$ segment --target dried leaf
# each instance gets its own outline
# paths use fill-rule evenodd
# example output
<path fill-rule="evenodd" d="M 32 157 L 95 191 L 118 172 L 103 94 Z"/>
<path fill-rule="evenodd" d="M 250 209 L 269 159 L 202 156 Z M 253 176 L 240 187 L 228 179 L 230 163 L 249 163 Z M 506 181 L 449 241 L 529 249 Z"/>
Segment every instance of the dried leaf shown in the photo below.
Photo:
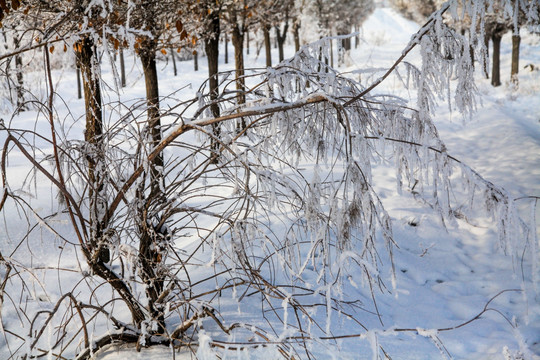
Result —
<path fill-rule="evenodd" d="M 184 29 L 182 22 L 179 20 L 177 20 L 175 25 L 178 32 L 178 33 L 182 33 Z"/>
<path fill-rule="evenodd" d="M 167 55 L 167 52 L 163 47 L 160 51 L 163 55 Z"/>
<path fill-rule="evenodd" d="M 180 40 L 183 41 L 187 39 L 189 37 L 186 31 L 185 30 L 181 33 L 180 34 Z"/>
<path fill-rule="evenodd" d="M 55 48 L 54 45 L 52 46 L 50 46 L 49 51 L 51 53 L 53 53 Z"/>

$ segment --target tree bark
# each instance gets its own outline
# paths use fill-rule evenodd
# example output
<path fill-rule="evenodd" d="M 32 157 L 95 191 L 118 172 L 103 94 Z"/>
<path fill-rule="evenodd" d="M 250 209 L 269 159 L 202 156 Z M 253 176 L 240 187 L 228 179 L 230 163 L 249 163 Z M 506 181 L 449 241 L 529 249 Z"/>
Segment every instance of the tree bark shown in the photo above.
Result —
<path fill-rule="evenodd" d="M 263 30 L 266 59 L 266 66 L 271 68 L 272 64 L 271 51 L 270 30 L 270 26 L 266 24 L 263 24 L 262 28 Z"/>
<path fill-rule="evenodd" d="M 198 71 L 199 69 L 198 55 L 198 51 L 197 50 L 193 50 L 194 69 L 194 71 Z"/>
<path fill-rule="evenodd" d="M 344 63 L 346 53 L 351 50 L 351 38 L 349 37 L 347 38 L 343 38 L 337 41 L 338 50 L 337 48 L 338 59 L 338 66 Z M 344 25 L 338 29 L 338 35 L 340 36 L 345 35 L 349 33 L 350 30 L 351 29 Z"/>
<path fill-rule="evenodd" d="M 482 56 L 482 70 L 486 79 L 489 79 L 489 59 L 490 55 L 489 48 L 489 44 L 490 36 L 486 33 L 483 40 L 484 40 L 485 54 L 485 56 Z"/>
<path fill-rule="evenodd" d="M 351 49 L 351 38 L 344 38 L 346 39 L 342 39 L 342 46 L 345 51 L 350 51 Z"/>
<path fill-rule="evenodd" d="M 224 34 L 224 43 L 225 60 L 224 58 L 225 64 L 228 64 L 228 37 L 226 31 Z"/>
<path fill-rule="evenodd" d="M 88 145 L 86 156 L 88 164 L 88 180 L 90 228 L 90 245 L 92 256 L 96 255 L 100 262 L 106 263 L 110 261 L 110 254 L 108 246 L 104 241 L 103 231 L 108 227 L 108 219 L 102 215 L 107 213 L 107 196 L 104 185 L 106 173 L 103 167 L 104 150 L 103 145 L 103 129 L 101 92 L 97 70 L 99 66 L 94 51 L 94 43 L 89 37 L 85 37 L 76 44 L 77 50 L 77 63 L 81 73 L 84 92 L 86 117 L 85 140 Z"/>
<path fill-rule="evenodd" d="M 284 27 L 282 33 L 280 30 L 279 26 L 275 26 L 276 35 L 278 46 L 279 56 L 279 60 L 280 62 L 284 60 L 284 45 L 289 25 L 288 23 L 288 19 L 286 19 Z"/>
<path fill-rule="evenodd" d="M 249 31 L 246 30 L 245 32 L 246 44 L 246 54 L 249 55 L 250 53 L 250 44 Z"/>
<path fill-rule="evenodd" d="M 218 67 L 219 61 L 219 46 L 220 24 L 219 13 L 210 13 L 211 17 L 207 33 L 212 35 L 205 38 L 204 42 L 205 50 L 207 56 L 209 83 L 209 94 L 211 103 L 210 108 L 212 115 L 217 119 L 220 115 L 220 109 L 216 101 L 219 95 Z M 211 149 L 213 153 L 211 162 L 216 163 L 219 155 L 219 142 L 215 139 L 211 139 Z M 218 124 L 213 124 L 212 129 L 214 137 L 218 139 L 220 136 L 220 128 Z M 225 33 L 225 48 L 227 49 L 227 37 Z M 226 49 L 226 57 L 228 57 L 227 52 Z"/>
<path fill-rule="evenodd" d="M 514 83 L 518 82 L 519 62 L 520 44 L 521 38 L 518 31 L 518 34 L 514 33 L 512 37 L 512 53 L 511 74 L 511 78 Z"/>
<path fill-rule="evenodd" d="M 238 104 L 245 104 L 245 81 L 244 77 L 245 73 L 244 65 L 243 48 L 243 43 L 244 35 L 238 24 L 233 26 L 232 35 L 232 42 L 234 47 L 235 53 L 236 87 L 239 93 L 237 99 Z"/>
<path fill-rule="evenodd" d="M 492 77 L 491 82 L 492 86 L 496 87 L 501 85 L 500 76 L 500 49 L 502 34 L 498 32 L 494 32 L 492 35 L 493 49 L 493 54 Z"/>
<path fill-rule="evenodd" d="M 139 56 L 141 60 L 145 82 L 147 105 L 147 123 L 152 147 L 156 147 L 161 140 L 161 123 L 159 109 L 159 92 L 157 71 L 156 62 L 156 53 L 157 43 L 154 39 L 146 38 L 142 41 L 141 49 Z M 154 160 L 151 167 L 151 196 L 156 196 L 161 192 L 163 177 L 162 171 L 163 169 L 163 157 L 160 153 Z"/>
<path fill-rule="evenodd" d="M 16 89 L 17 97 L 17 111 L 22 111 L 26 110 L 26 106 L 24 98 L 24 83 L 22 65 L 23 67 L 22 57 L 20 53 L 15 56 L 15 64 L 17 83 Z M 18 34 L 16 34 L 14 40 L 14 44 L 15 48 L 18 48 L 20 43 L 20 38 Z"/>
<path fill-rule="evenodd" d="M 295 52 L 298 52 L 300 49 L 300 37 L 299 33 L 300 25 L 300 21 L 298 20 L 296 20 L 293 25 L 293 29 L 295 48 Z"/>
<path fill-rule="evenodd" d="M 333 43 L 333 39 L 330 38 L 329 40 L 330 44 L 330 65 L 333 69 L 334 65 L 334 58 Z M 325 71 L 328 72 L 328 69 Z M 325 63 L 328 64 L 328 62 Z"/>
<path fill-rule="evenodd" d="M 140 237 L 138 258 L 140 266 L 140 276 L 145 285 L 145 290 L 148 303 L 147 307 L 150 314 L 157 323 L 158 333 L 164 332 L 165 326 L 164 313 L 161 305 L 157 301 L 164 287 L 165 277 L 164 272 L 158 268 L 162 260 L 162 245 L 163 241 L 159 229 L 154 229 L 154 221 L 161 218 L 155 209 L 164 201 L 163 196 L 164 182 L 163 173 L 164 163 L 163 156 L 160 152 L 150 164 L 150 193 L 146 195 L 144 187 L 139 189 L 138 194 L 140 204 L 140 218 L 138 222 Z M 161 142 L 161 127 L 158 80 L 156 61 L 157 42 L 156 38 L 144 37 L 141 42 L 139 53 L 142 65 L 145 82 L 147 106 L 147 140 L 153 149 Z"/>
<path fill-rule="evenodd" d="M 232 32 L 232 41 L 235 51 L 236 86 L 238 93 L 237 100 L 237 104 L 243 104 L 246 102 L 245 93 L 245 81 L 244 77 L 245 73 L 244 65 L 243 50 L 243 40 L 244 34 L 237 23 L 235 23 Z M 243 117 L 240 122 L 237 126 L 238 130 L 240 131 L 246 128 L 247 125 Z"/>
<path fill-rule="evenodd" d="M 357 34 L 355 36 L 355 49 L 357 49 L 359 45 L 360 40 L 360 36 L 358 34 L 360 28 L 358 24 L 355 24 L 355 31 Z"/>
<path fill-rule="evenodd" d="M 173 47 L 169 48 L 169 50 L 171 54 L 171 58 L 173 65 L 173 73 L 176 78 L 177 74 L 177 68 L 175 56 L 174 49 L 173 50 L 172 48 Z"/>
<path fill-rule="evenodd" d="M 126 80 L 125 65 L 123 49 L 124 48 L 120 47 L 119 52 L 120 67 L 121 73 L 121 86 L 124 87 L 126 86 Z"/>
<path fill-rule="evenodd" d="M 81 73 L 79 63 L 77 60 L 76 67 L 77 86 L 77 93 L 78 99 L 81 99 L 82 97 L 82 90 L 81 77 Z"/>

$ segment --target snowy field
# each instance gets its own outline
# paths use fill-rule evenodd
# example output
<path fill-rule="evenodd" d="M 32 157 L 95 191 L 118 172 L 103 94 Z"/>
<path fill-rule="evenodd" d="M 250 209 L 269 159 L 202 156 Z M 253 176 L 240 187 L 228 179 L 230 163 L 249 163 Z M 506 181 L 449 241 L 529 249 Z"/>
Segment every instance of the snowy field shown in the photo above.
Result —
<path fill-rule="evenodd" d="M 365 307 L 365 324 L 371 331 L 364 336 L 337 340 L 325 349 L 322 345 L 312 350 L 318 359 L 373 359 L 373 348 L 381 346 L 391 359 L 517 359 L 516 354 L 521 353 L 524 359 L 540 359 L 540 299 L 538 257 L 540 244 L 518 250 L 519 257 L 504 254 L 499 244 L 496 222 L 482 214 L 457 214 L 458 220 L 445 228 L 436 212 L 406 189 L 398 196 L 394 169 L 385 162 L 374 168 L 374 186 L 393 221 L 394 238 L 399 247 L 393 251 L 397 278 L 395 288 L 376 293 L 377 310 L 368 296 L 361 300 Z M 540 37 L 524 34 L 521 45 L 519 88 L 509 83 L 511 42 L 508 34 L 502 39 L 502 87 L 494 88 L 478 73 L 479 102 L 477 111 L 469 120 L 442 103 L 436 112 L 435 122 L 450 154 L 475 170 L 488 180 L 506 189 L 515 200 L 515 205 L 524 221 L 531 222 L 531 213 L 540 214 L 531 196 L 540 196 L 540 72 L 522 69 L 527 64 L 540 65 Z M 353 77 L 369 74 L 359 70 L 390 67 L 419 27 L 388 8 L 377 8 L 361 29 L 362 41 L 339 70 Z M 161 95 L 173 94 L 162 102 L 163 107 L 174 106 L 176 99 L 193 97 L 206 76 L 206 58 L 200 58 L 200 71 L 194 72 L 192 62 L 178 62 L 178 76 L 173 76 L 172 64 L 163 60 L 158 65 Z M 111 347 L 96 355 L 96 359 L 111 360 L 126 359 L 216 359 L 215 352 L 204 344 L 220 334 L 210 326 L 199 334 L 200 347 L 190 352 L 173 354 L 172 350 L 156 347 L 136 352 L 129 346 Z M 71 247 L 62 252 L 62 283 L 52 273 L 32 284 L 37 305 L 49 310 L 63 292 L 61 287 L 71 283 L 70 272 L 77 268 L 77 258 Z M 75 74 L 70 63 L 56 68 L 52 74 L 59 90 L 60 112 L 69 109 L 72 114 L 60 113 L 60 119 L 80 118 L 84 113 L 84 100 L 77 100 Z M 22 194 L 28 187 L 44 195 L 27 199 L 37 208 L 55 208 L 56 195 L 49 185 L 27 180 L 28 165 L 19 154 L 10 154 L 9 174 L 11 185 L 20 181 Z M 46 268 L 57 266 L 59 241 L 44 228 L 27 248 L 18 249 L 18 254 L 25 253 L 32 259 L 25 266 Z M 26 220 L 15 208 L 0 221 L 0 246 L 4 255 L 18 248 L 21 236 L 26 230 Z M 130 54 L 127 60 L 127 87 L 122 90 L 121 101 L 131 104 L 144 96 L 144 82 L 139 65 Z M 274 347 L 229 352 L 231 359 L 278 358 L 279 354 Z M 40 114 L 30 111 L 16 117 L 16 128 L 36 128 L 44 134 L 48 132 L 46 122 L 36 121 Z M 384 91 L 413 101 L 414 93 L 405 88 L 397 76 L 383 82 Z M 104 77 L 111 89 L 105 88 L 104 98 L 115 101 L 108 57 L 102 59 Z M 253 43 L 245 64 L 247 68 L 264 67 L 264 51 L 257 57 Z M 223 308 L 238 313 L 239 321 L 250 322 L 250 309 L 236 308 L 224 297 Z M 37 93 L 45 94 L 43 70 L 27 75 L 34 81 Z M 83 120 L 66 129 L 72 137 L 83 137 Z M 9 351 L 0 328 L 0 359 L 7 359 Z M 347 333 L 348 322 L 339 318 L 333 325 L 337 333 Z M 2 312 L 2 324 L 17 323 L 16 315 Z M 220 70 L 232 69 L 232 46 L 229 64 L 224 64 L 222 50 Z M 419 54 L 413 52 L 406 60 L 418 64 Z M 294 55 L 290 42 L 285 50 L 285 57 Z M 40 290 L 40 283 L 55 283 L 52 288 Z M 10 114 L 6 112 L 0 115 L 11 126 Z M 4 144 L 5 136 L 0 130 L 0 143 Z M 277 59 L 277 49 L 273 49 L 273 61 Z M 361 78 L 363 83 L 369 83 L 370 79 Z M 315 315 L 325 319 L 322 312 Z M 375 72 L 373 79 L 381 75 Z"/>

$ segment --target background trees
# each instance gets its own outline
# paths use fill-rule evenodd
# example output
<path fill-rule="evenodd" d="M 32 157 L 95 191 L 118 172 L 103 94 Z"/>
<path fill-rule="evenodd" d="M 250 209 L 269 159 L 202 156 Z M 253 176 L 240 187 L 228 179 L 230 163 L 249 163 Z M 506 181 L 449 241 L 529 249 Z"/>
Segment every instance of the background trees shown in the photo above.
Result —
<path fill-rule="evenodd" d="M 448 17 L 447 21 L 464 33 L 468 31 L 473 42 L 478 37 L 477 41 L 483 44 L 477 57 L 481 63 L 488 78 L 489 42 L 492 41 L 492 61 L 491 82 L 494 87 L 501 85 L 500 72 L 500 44 L 504 34 L 511 31 L 513 44 L 512 51 L 512 60 L 510 70 L 510 79 L 515 83 L 517 79 L 516 75 L 519 70 L 519 48 L 520 38 L 519 29 L 533 17 L 537 17 L 539 4 L 535 1 L 503 1 L 487 2 L 478 4 L 481 14 L 486 17 L 482 22 L 475 18 L 475 23 L 472 22 L 469 12 L 465 8 L 471 5 L 466 2 L 459 1 L 453 2 L 456 10 L 462 12 L 460 16 Z M 443 2 L 439 1 L 393 0 L 392 6 L 409 18 L 422 24 L 435 9 L 441 6 Z"/>
<path fill-rule="evenodd" d="M 394 155 L 398 187 L 408 187 L 430 204 L 445 223 L 455 221 L 457 212 L 481 205 L 498 220 L 502 248 L 520 251 L 532 232 L 517 217 L 508 194 L 447 154 L 432 119 L 435 98 L 445 96 L 466 115 L 474 111 L 474 89 L 468 39 L 441 21 L 449 5 L 430 18 L 392 66 L 371 84 L 360 83 L 343 75 L 324 62 L 331 54 L 330 38 L 305 47 L 273 70 L 253 70 L 254 77 L 244 72 L 242 38 L 252 23 L 257 4 L 248 2 L 194 2 L 179 10 L 170 2 L 113 2 L 50 3 L 45 9 L 36 4 L 29 10 L 45 13 L 43 41 L 61 41 L 72 44 L 82 71 L 85 94 L 85 135 L 74 136 L 68 128 L 77 122 L 54 98 L 55 89 L 48 60 L 44 60 L 49 89 L 47 103 L 40 104 L 48 122 L 47 135 L 38 130 L 18 128 L 13 121 L 6 124 L 2 160 L 2 213 L 16 208 L 33 220 L 19 241 L 30 244 L 36 231 L 49 230 L 59 242 L 58 259 L 71 261 L 72 268 L 54 267 L 52 272 L 74 272 L 74 276 L 54 284 L 57 295 L 42 312 L 37 302 L 18 303 L 13 294 L 31 295 L 36 292 L 26 284 L 25 253 L 16 246 L 8 256 L 0 255 L 3 264 L 1 296 L 19 319 L 5 327 L 11 353 L 23 356 L 66 355 L 84 358 L 113 341 L 133 342 L 141 346 L 160 344 L 176 347 L 205 344 L 207 330 L 220 331 L 224 339 L 211 342 L 214 347 L 272 345 L 285 357 L 312 357 L 312 343 L 327 343 L 339 339 L 332 332 L 332 317 L 354 320 L 345 337 L 367 337 L 369 329 L 359 297 L 375 299 L 375 294 L 390 288 L 395 276 L 393 256 L 398 241 L 393 236 L 391 219 L 375 189 L 372 171 L 375 160 L 385 161 L 384 148 Z M 155 55 L 171 46 L 165 33 L 176 30 L 179 41 L 202 37 L 209 61 L 209 85 L 200 89 L 194 98 L 160 97 Z M 104 101 L 99 55 L 117 42 L 135 51 L 142 65 L 146 90 L 141 103 Z M 66 199 L 45 215 L 15 189 L 9 162 L 18 156 L 29 162 L 30 176 L 48 183 Z M 233 73 L 218 73 L 216 49 L 223 19 L 230 23 L 239 60 Z M 410 76 L 417 92 L 416 105 L 378 91 L 379 85 L 398 68 Z M 335 14 L 345 15 L 352 6 L 313 1 L 321 28 L 330 33 L 338 26 Z M 239 319 L 232 308 L 258 308 L 254 324 Z M 422 51 L 421 64 L 401 64 L 405 56 L 417 45 Z M 465 205 L 455 199 L 453 183 L 460 182 L 463 178 Z M 25 338 L 14 329 L 21 324 L 30 335 Z M 47 22 L 60 17 L 62 26 L 49 26 Z M 56 116 L 61 113 L 68 119 L 63 127 Z M 346 18 L 349 29 L 358 19 Z M 64 248 L 72 250 L 72 256 L 63 257 Z M 371 317 L 382 320 L 375 310 Z M 458 83 L 449 85 L 455 74 Z M 236 122 L 243 122 L 240 133 Z"/>

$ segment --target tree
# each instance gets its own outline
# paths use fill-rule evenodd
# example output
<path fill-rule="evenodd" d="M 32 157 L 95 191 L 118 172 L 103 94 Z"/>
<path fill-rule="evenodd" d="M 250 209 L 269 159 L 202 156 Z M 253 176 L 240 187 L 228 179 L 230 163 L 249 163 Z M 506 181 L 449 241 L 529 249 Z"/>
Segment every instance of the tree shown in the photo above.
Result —
<path fill-rule="evenodd" d="M 421 0 L 390 0 L 391 4 L 395 9 L 401 13 L 406 17 L 419 23 L 424 23 L 428 19 L 430 15 L 438 9 L 442 5 L 443 1 L 439 0 L 429 0 L 425 1 Z"/>
<path fill-rule="evenodd" d="M 499 23 L 493 23 L 490 33 L 491 33 L 491 39 L 493 44 L 492 61 L 492 66 L 491 85 L 496 87 L 501 85 L 500 74 L 500 47 L 503 34 L 507 31 L 507 27 L 503 24 Z"/>
<path fill-rule="evenodd" d="M 306 2 L 306 6 L 305 10 L 310 17 L 314 18 L 317 24 L 320 37 L 335 35 L 346 35 L 352 33 L 352 27 L 362 23 L 373 10 L 374 5 L 372 0 L 352 0 L 336 2 L 327 0 L 312 0 Z M 345 52 L 350 50 L 350 37 L 345 36 L 338 41 L 340 42 L 338 50 L 339 58 L 340 65 L 345 56 Z M 330 61 L 330 65 L 333 66 L 333 49 L 332 49 L 326 62 Z M 333 42 L 330 42 L 330 46 L 333 47 Z"/>
<path fill-rule="evenodd" d="M 468 11 L 463 11 L 463 1 L 455 1 L 453 5 L 463 15 L 456 17 L 447 17 L 447 22 L 464 33 L 468 30 L 473 39 L 478 34 L 483 34 L 475 41 L 482 42 L 479 59 L 482 63 L 486 78 L 488 78 L 489 39 L 493 42 L 491 84 L 496 87 L 501 85 L 500 72 L 500 47 L 503 35 L 512 29 L 512 59 L 510 75 L 512 81 L 516 84 L 519 65 L 519 49 L 520 39 L 519 30 L 522 25 L 534 17 L 538 7 L 537 1 L 518 1 L 502 0 L 477 4 L 485 19 L 477 19 L 477 24 L 472 24 L 472 20 Z M 425 21 L 435 8 L 442 6 L 442 1 L 392 0 L 392 6 L 409 18 L 419 22 Z"/>
<path fill-rule="evenodd" d="M 391 262 L 397 240 L 392 235 L 392 222 L 374 188 L 371 171 L 374 160 L 385 160 L 381 146 L 391 151 L 396 163 L 398 187 L 412 187 L 447 222 L 455 221 L 457 205 L 450 194 L 462 177 L 469 206 L 481 206 L 498 220 L 501 246 L 513 255 L 524 249 L 524 235 L 535 231 L 524 227 L 514 210 L 511 196 L 447 153 L 432 120 L 435 98 L 446 96 L 465 116 L 473 111 L 475 90 L 468 39 L 441 21 L 448 4 L 428 19 L 393 65 L 373 83 L 361 84 L 322 64 L 321 54 L 328 57 L 330 39 L 321 39 L 270 71 L 255 71 L 257 82 L 248 88 L 225 82 L 220 92 L 177 101 L 174 107 L 154 115 L 139 113 L 137 104 L 127 105 L 124 114 L 110 113 L 114 120 L 100 129 L 90 101 L 97 102 L 96 72 L 87 78 L 90 96 L 84 111 L 95 118 L 93 135 L 84 141 L 74 138 L 53 119 L 62 105 L 55 104 L 51 70 L 47 71 L 50 89 L 47 104 L 43 104 L 50 124 L 50 135 L 2 123 L 6 135 L 0 166 L 2 185 L 0 212 L 7 213 L 16 209 L 27 216 L 28 228 L 15 243 L 30 244 L 35 233 L 50 230 L 63 249 L 54 248 L 60 263 L 66 251 L 84 255 L 81 262 L 72 259 L 73 268 L 36 269 L 26 265 L 24 246 L 1 251 L 0 296 L 3 308 L 16 314 L 16 322 L 2 323 L 8 351 L 19 357 L 49 356 L 86 358 L 112 342 L 136 343 L 139 347 L 159 344 L 174 347 L 198 345 L 219 348 L 224 353 L 262 345 L 274 348 L 286 358 L 313 358 L 314 347 L 340 339 L 332 333 L 332 317 L 354 320 L 343 337 L 366 338 L 369 331 L 357 301 L 361 290 L 342 291 L 348 282 L 365 283 L 365 293 L 373 297 L 393 277 L 394 267 L 385 274 L 382 262 Z M 66 200 L 44 215 L 27 199 L 10 176 L 11 163 L 18 155 L 30 163 L 30 175 L 50 183 Z M 417 104 L 379 94 L 379 85 L 399 68 L 407 71 L 416 86 Z M 91 47 L 106 45 L 92 28 L 84 28 L 90 36 L 81 39 L 78 25 L 63 37 L 80 45 L 80 64 L 89 52 L 94 70 L 98 65 Z M 140 51 L 158 48 L 152 25 L 127 28 Z M 26 278 L 43 279 L 47 309 L 43 310 Z M 262 309 L 255 324 L 248 324 L 232 310 L 240 307 Z M 98 182 L 106 204 L 98 208 L 86 188 Z M 421 64 L 403 63 L 403 59 L 417 46 L 422 50 Z M 235 122 L 243 118 L 250 136 L 241 139 Z M 165 115 L 174 119 L 170 127 L 153 120 Z M 210 34 L 215 35 L 217 19 L 209 13 Z M 217 140 L 218 161 L 206 151 Z M 222 332 L 223 338 L 209 340 L 208 329 Z M 253 106 L 238 107 L 240 96 L 251 99 Z M 326 322 L 315 319 L 313 309 L 326 312 Z M 89 185 L 90 169 L 103 174 Z M 150 108 L 156 105 L 148 91 L 144 99 Z M 221 125 L 221 137 L 212 135 L 212 126 Z M 97 16 L 108 12 L 82 12 L 79 16 Z M 388 331 L 419 333 L 419 329 L 393 329 Z M 164 132 L 157 142 L 153 136 L 155 128 Z M 101 256 L 103 248 L 110 250 L 108 262 Z M 142 63 L 152 65 L 153 52 Z M 274 89 L 279 96 L 269 97 L 267 89 Z M 47 294 L 58 289 L 59 296 L 53 299 Z M 37 276 L 37 270 L 57 277 Z M 67 271 L 76 275 L 60 281 Z M 309 171 L 297 165 L 304 159 Z M 220 106 L 220 114 L 212 112 L 215 105 Z M 379 346 L 374 346 L 375 356 L 379 356 Z M 100 112 L 109 107 L 101 103 Z M 155 167 L 159 158 L 163 168 Z"/>
<path fill-rule="evenodd" d="M 234 48 L 235 55 L 236 82 L 239 95 L 238 100 L 238 104 L 245 104 L 244 89 L 245 91 L 243 45 L 244 41 L 244 35 L 247 29 L 246 19 L 247 21 L 247 9 L 243 2 L 239 2 L 239 9 L 235 3 L 230 4 L 228 9 L 229 13 L 229 21 L 231 25 L 231 29 L 232 36 L 231 40 Z"/>
<path fill-rule="evenodd" d="M 278 21 L 274 27 L 275 28 L 276 36 L 277 44 L 278 42 L 279 60 L 280 62 L 284 60 L 284 45 L 289 27 L 289 22 L 291 18 L 290 14 L 294 9 L 292 1 L 284 1 L 280 3 L 281 7 L 278 9 L 278 13 L 284 18 L 278 20 L 282 20 L 283 24 L 283 30 Z"/>
<path fill-rule="evenodd" d="M 245 35 L 252 23 L 253 10 L 257 2 L 253 0 L 243 0 L 239 1 L 229 1 L 225 4 L 227 20 L 231 30 L 231 40 L 234 48 L 235 56 L 235 65 L 236 73 L 235 77 L 238 94 L 237 101 L 239 105 L 246 103 L 245 92 L 245 72 L 243 48 L 244 40 Z M 245 129 L 245 125 L 242 120 L 239 129 Z"/>
<path fill-rule="evenodd" d="M 347 35 L 351 33 L 354 26 L 361 25 L 372 12 L 374 8 L 374 4 L 372 0 L 351 0 L 347 1 L 339 2 L 340 5 L 335 14 L 336 18 L 335 23 L 336 30 L 335 31 L 337 35 Z M 338 50 L 338 60 L 339 64 L 343 63 L 347 54 L 351 49 L 351 38 L 346 36 L 339 41 Z"/>
<path fill-rule="evenodd" d="M 219 96 L 219 70 L 218 66 L 219 62 L 219 41 L 221 30 L 221 22 L 220 20 L 221 6 L 217 7 L 213 6 L 211 2 L 208 2 L 203 5 L 202 10 L 204 15 L 203 19 L 204 29 L 202 32 L 204 37 L 204 44 L 208 62 L 208 68 L 209 98 L 211 111 L 214 118 L 219 118 L 220 114 L 219 104 L 216 102 Z M 212 145 L 213 157 L 217 160 L 219 145 L 218 140 L 220 136 L 220 132 L 219 123 L 212 126 L 214 138 Z"/>

